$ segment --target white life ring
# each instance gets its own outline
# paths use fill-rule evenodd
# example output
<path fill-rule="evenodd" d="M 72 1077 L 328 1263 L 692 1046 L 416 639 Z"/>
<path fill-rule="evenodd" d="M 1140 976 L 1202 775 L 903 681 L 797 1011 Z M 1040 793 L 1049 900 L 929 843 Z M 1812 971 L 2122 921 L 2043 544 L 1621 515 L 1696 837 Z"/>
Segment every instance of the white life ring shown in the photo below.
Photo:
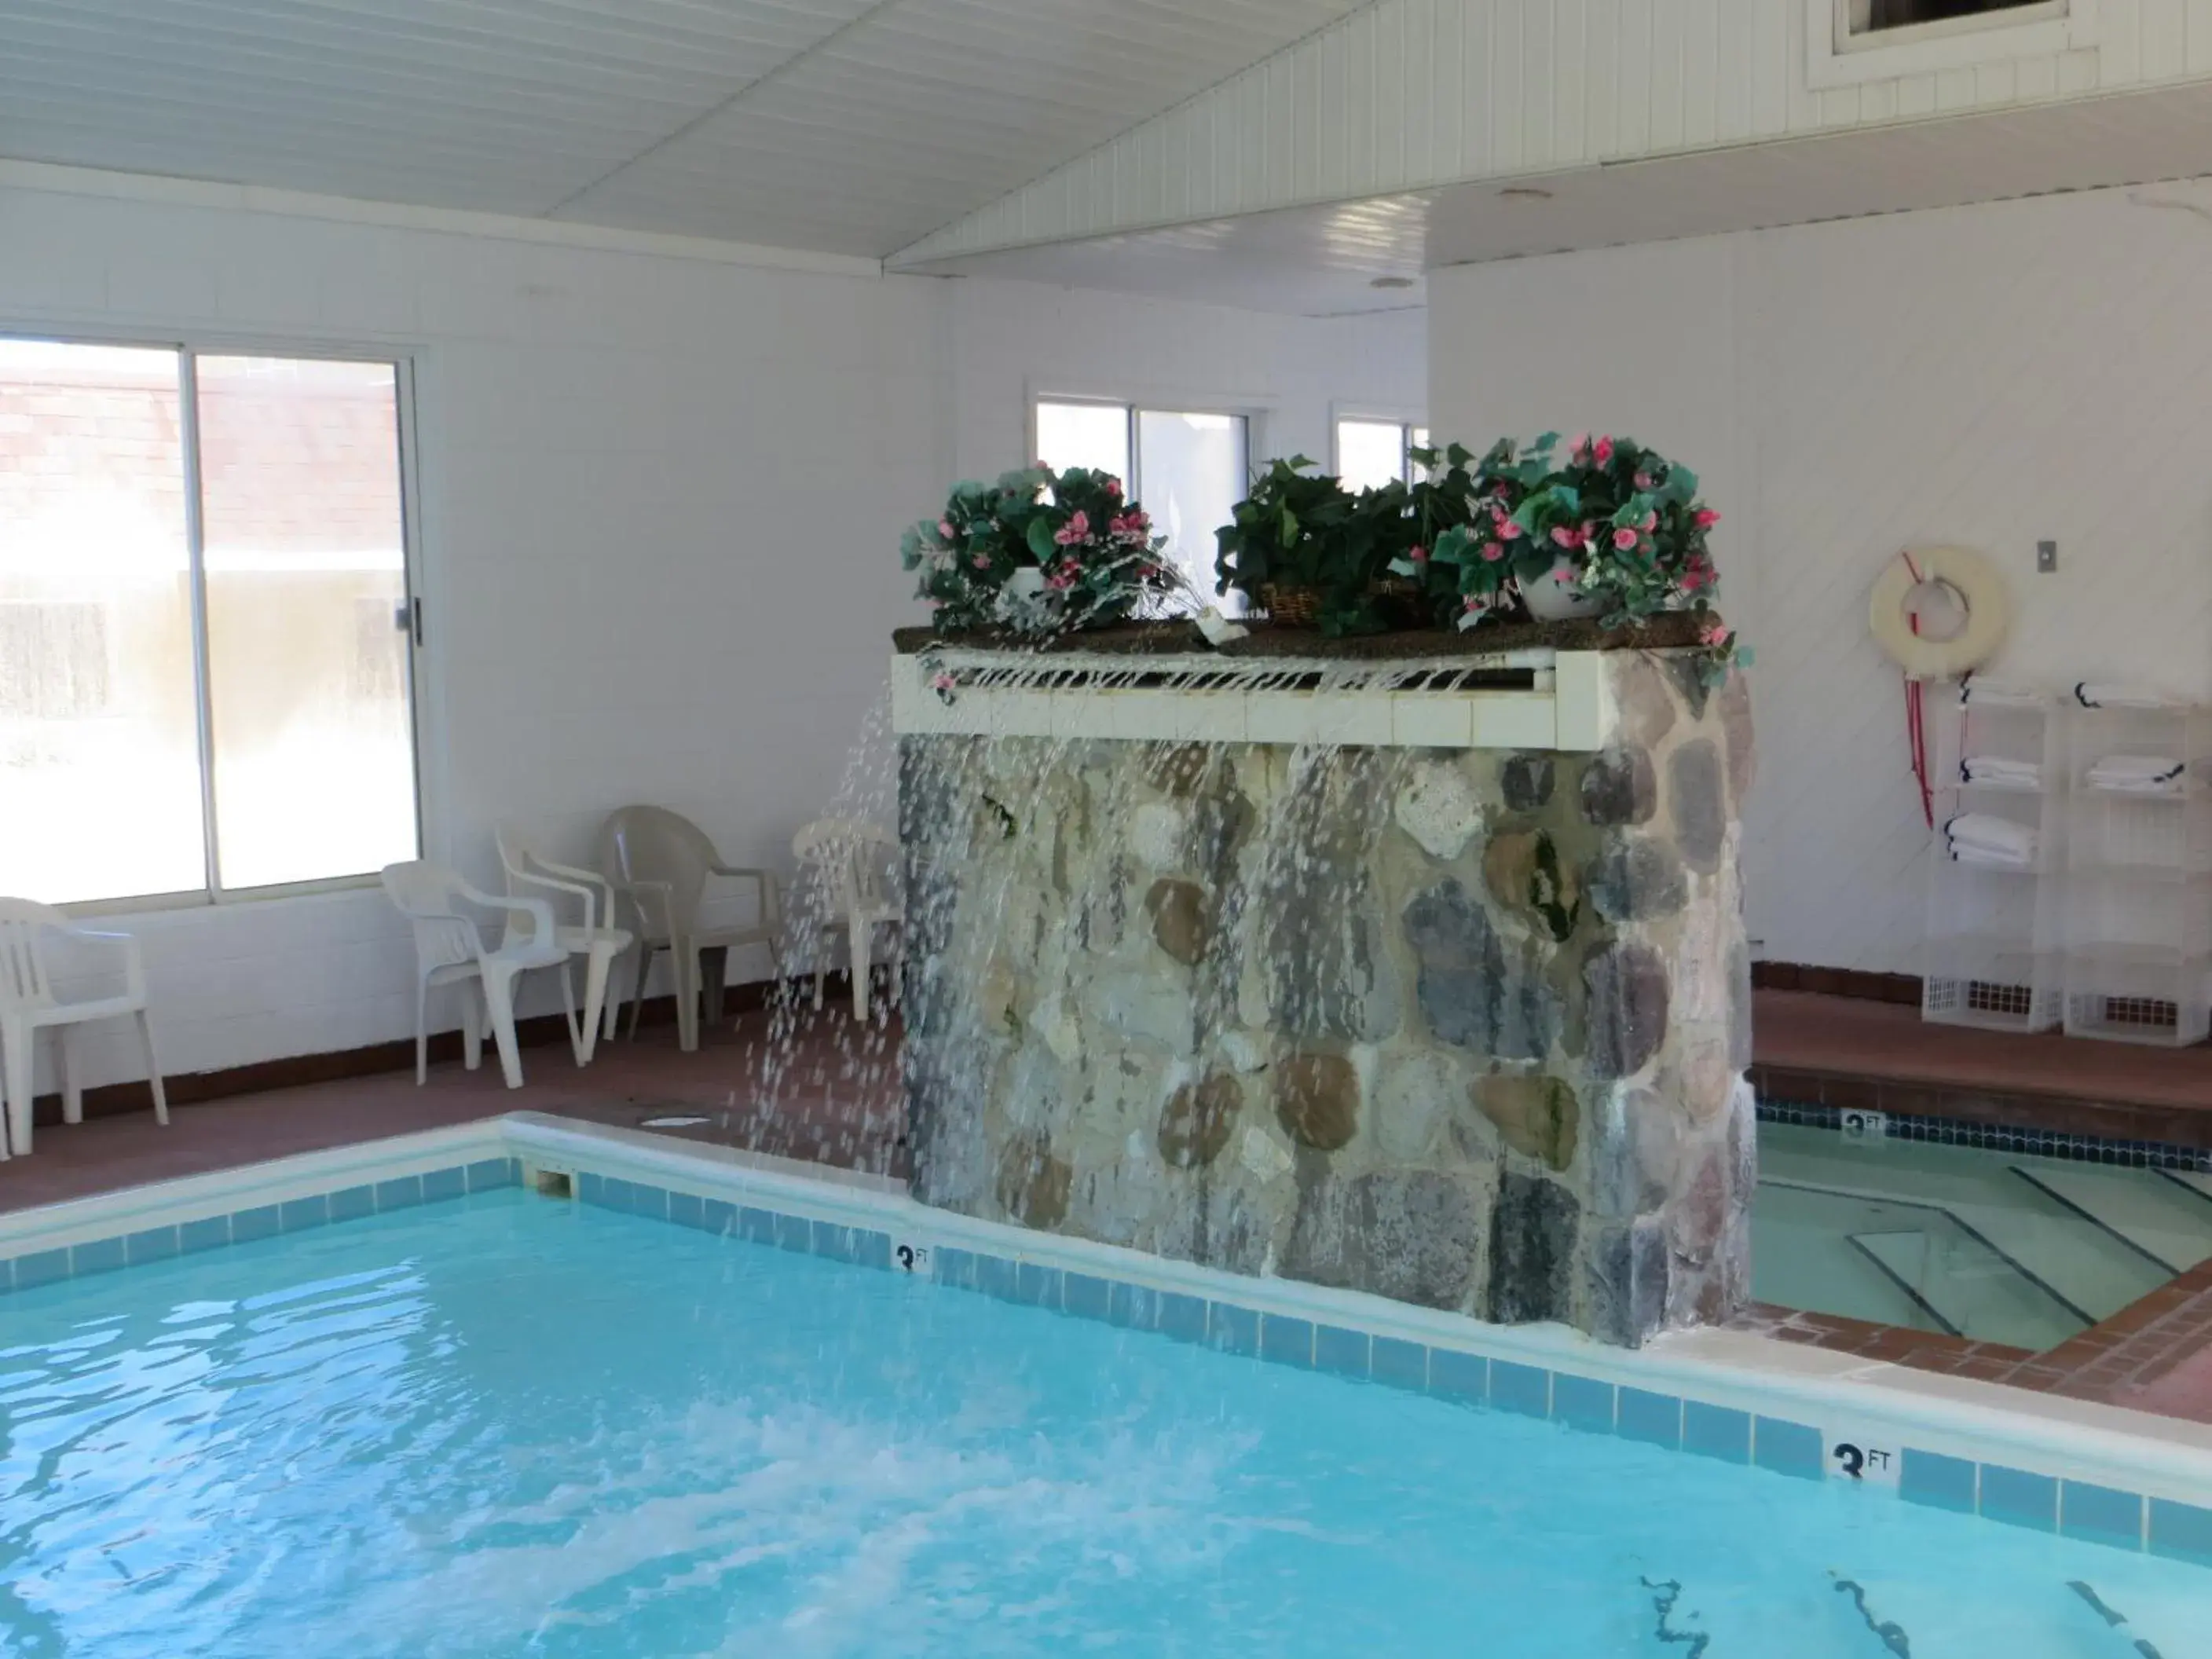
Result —
<path fill-rule="evenodd" d="M 2009 619 L 2008 599 L 2001 573 L 1985 556 L 1972 549 L 1953 546 L 1907 549 L 1886 566 L 1875 585 L 1869 603 L 1869 625 L 1876 641 L 1911 679 L 1957 680 L 1982 667 L 1995 655 L 2004 640 Z M 1907 604 L 1915 589 L 1929 582 L 1951 590 L 1966 613 L 1963 625 L 1951 636 L 1939 640 L 1916 634 Z"/>

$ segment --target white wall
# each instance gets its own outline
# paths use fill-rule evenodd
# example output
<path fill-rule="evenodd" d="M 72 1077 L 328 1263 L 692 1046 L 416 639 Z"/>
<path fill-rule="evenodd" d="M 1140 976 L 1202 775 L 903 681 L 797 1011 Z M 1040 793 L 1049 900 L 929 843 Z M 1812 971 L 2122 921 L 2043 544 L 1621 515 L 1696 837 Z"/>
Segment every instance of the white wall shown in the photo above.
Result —
<path fill-rule="evenodd" d="M 417 358 L 422 585 L 428 611 L 422 763 L 427 850 L 494 884 L 493 825 L 511 818 L 584 861 L 603 813 L 626 800 L 659 800 L 696 817 L 733 860 L 785 866 L 791 830 L 830 802 L 884 680 L 887 630 L 922 616 L 894 554 L 902 526 L 936 509 L 951 479 L 1023 462 L 1027 387 L 1238 398 L 1267 416 L 1267 438 L 1326 456 L 1331 400 L 1419 416 L 1423 362 L 1419 319 L 1323 324 L 1006 283 L 849 274 L 851 260 L 778 270 L 638 246 L 628 251 L 155 200 L 115 199 L 0 185 L 0 330 L 264 343 L 347 343 L 408 349 Z M 368 1044 L 412 1032 L 411 947 L 374 889 L 130 916 L 146 945 L 166 1069 L 180 1073 Z M 88 1082 L 136 1075 L 137 1061 L 119 1042 L 88 1052 Z"/>
<path fill-rule="evenodd" d="M 1331 319 L 1309 319 L 1020 282 L 964 277 L 951 284 L 956 464 L 961 477 L 989 477 L 1030 460 L 1026 412 L 1032 396 L 1076 394 L 1188 408 L 1243 410 L 1255 417 L 1250 440 L 1253 459 L 1302 453 L 1327 466 L 1332 460 L 1333 410 L 1420 420 L 1426 415 L 1425 323 L 1422 311 L 1405 310 Z"/>
<path fill-rule="evenodd" d="M 885 631 L 909 617 L 908 582 L 892 556 L 901 524 L 927 510 L 952 463 L 940 410 L 947 374 L 943 284 L 931 280 L 830 275 L 246 212 L 11 190 L 0 195 L 0 328 L 388 344 L 417 354 L 428 681 L 422 760 L 428 849 L 490 881 L 492 826 L 508 817 L 582 856 L 605 811 L 629 799 L 660 800 L 698 818 L 734 860 L 782 863 L 792 830 L 830 796 L 883 672 Z M 185 1073 L 384 1040 L 412 1031 L 411 951 L 380 893 L 374 890 L 131 917 L 146 942 L 166 1066 Z M 96 1062 L 99 1076 L 133 1074 L 126 1054 L 112 1047 Z"/>
<path fill-rule="evenodd" d="M 1726 610 L 1759 653 L 1753 684 L 1762 769 L 1748 813 L 1751 930 L 1769 958 L 1877 970 L 1917 971 L 1927 839 L 1908 765 L 1899 676 L 1866 632 L 1867 593 L 1883 565 L 1905 544 L 1957 543 L 1982 548 L 2008 572 L 2016 624 L 1993 674 L 2060 684 L 2087 678 L 2148 680 L 2191 696 L 2212 697 L 2212 186 L 2086 193 L 1439 271 L 1431 276 L 1432 410 L 1439 436 L 1592 428 L 1632 434 L 1698 470 L 1724 519 L 1717 538 Z M 2059 573 L 2034 574 L 2035 541 L 2060 542 Z"/>

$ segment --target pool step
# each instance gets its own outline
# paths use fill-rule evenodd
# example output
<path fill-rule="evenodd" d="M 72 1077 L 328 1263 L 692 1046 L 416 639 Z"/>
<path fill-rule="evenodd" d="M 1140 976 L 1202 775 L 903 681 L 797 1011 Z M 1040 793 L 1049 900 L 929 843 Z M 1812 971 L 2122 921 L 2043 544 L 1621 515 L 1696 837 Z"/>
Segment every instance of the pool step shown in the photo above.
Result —
<path fill-rule="evenodd" d="M 1948 1218 L 1936 1215 L 1926 1229 L 1850 1234 L 1849 1243 L 1876 1264 L 1948 1334 L 2029 1347 L 2049 1346 L 2053 1333 L 2076 1330 L 2087 1322 L 2080 1310 L 2071 1307 L 2011 1261 Z"/>
<path fill-rule="evenodd" d="M 2130 1247 L 2171 1276 L 2212 1257 L 2212 1204 L 2191 1186 L 2160 1178 L 2160 1172 L 2044 1159 L 2033 1165 L 2014 1164 L 2012 1173 Z"/>
<path fill-rule="evenodd" d="M 1867 1146 L 1846 1143 L 1831 1132 L 1768 1125 L 1761 1128 L 1761 1177 L 1854 1197 L 1866 1204 L 1900 1204 L 1947 1213 L 2082 1316 L 2049 1334 L 2048 1346 L 2146 1295 L 2171 1276 L 2131 1245 L 2014 1173 L 2014 1160 L 1973 1149 L 1902 1143 Z M 1919 1223 L 1909 1216 L 1885 1221 L 1869 1217 L 1838 1231 L 1886 1231 Z M 1969 1331 L 1967 1334 L 2000 1340 L 1993 1333 Z M 1838 1243 L 1839 1255 L 1856 1254 Z"/>

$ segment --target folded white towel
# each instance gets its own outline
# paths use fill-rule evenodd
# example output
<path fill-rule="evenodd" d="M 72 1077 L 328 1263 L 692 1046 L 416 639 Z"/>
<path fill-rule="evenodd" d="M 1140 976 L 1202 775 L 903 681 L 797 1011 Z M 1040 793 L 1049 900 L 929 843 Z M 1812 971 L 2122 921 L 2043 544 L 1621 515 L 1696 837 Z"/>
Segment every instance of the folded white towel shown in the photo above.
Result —
<path fill-rule="evenodd" d="M 1964 848 L 2027 865 L 2033 863 L 2039 838 L 2035 830 L 1992 814 L 1965 813 L 1949 819 L 1943 830 L 1954 856 Z"/>
<path fill-rule="evenodd" d="M 2160 709 L 2174 706 L 2164 696 L 2153 689 L 2113 684 L 2079 683 L 2073 688 L 2075 699 L 2083 707 L 2095 708 Z"/>
<path fill-rule="evenodd" d="M 2184 788 L 2185 764 L 2170 757 L 2117 755 L 2105 757 L 2093 765 L 2085 776 L 2088 787 L 2101 792 L 2161 795 L 2179 794 Z"/>
<path fill-rule="evenodd" d="M 1967 844 L 1954 843 L 1949 847 L 1949 855 L 1954 862 L 1972 866 L 2016 871 L 2032 870 L 2034 866 L 2033 854 L 2025 855 Z"/>
<path fill-rule="evenodd" d="M 2169 757 L 2127 754 L 2112 754 L 2102 757 L 2092 766 L 2091 775 L 2168 777 L 2179 775 L 2184 769 L 2184 763 Z"/>
<path fill-rule="evenodd" d="M 1970 678 L 1960 684 L 1960 700 L 1962 704 L 1997 707 L 2039 708 L 2047 705 L 2051 699 L 2048 693 L 2031 688 Z"/>
<path fill-rule="evenodd" d="M 2039 788 L 2041 783 L 2042 768 L 2038 763 L 2002 756 L 1972 756 L 1962 760 L 1960 769 L 1963 781 L 2029 790 Z"/>

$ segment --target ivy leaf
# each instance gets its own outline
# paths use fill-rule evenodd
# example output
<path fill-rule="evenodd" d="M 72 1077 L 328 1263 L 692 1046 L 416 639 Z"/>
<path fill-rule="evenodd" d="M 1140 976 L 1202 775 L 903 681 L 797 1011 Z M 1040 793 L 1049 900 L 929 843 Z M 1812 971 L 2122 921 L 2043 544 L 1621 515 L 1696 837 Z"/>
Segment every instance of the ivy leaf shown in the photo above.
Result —
<path fill-rule="evenodd" d="M 1056 549 L 1054 526 L 1046 516 L 1040 514 L 1030 520 L 1026 534 L 1027 546 L 1041 567 L 1053 560 Z"/>
<path fill-rule="evenodd" d="M 1280 545 L 1286 550 L 1295 546 L 1299 538 L 1300 528 L 1298 519 L 1291 507 L 1286 505 L 1281 509 L 1279 526 Z"/>

